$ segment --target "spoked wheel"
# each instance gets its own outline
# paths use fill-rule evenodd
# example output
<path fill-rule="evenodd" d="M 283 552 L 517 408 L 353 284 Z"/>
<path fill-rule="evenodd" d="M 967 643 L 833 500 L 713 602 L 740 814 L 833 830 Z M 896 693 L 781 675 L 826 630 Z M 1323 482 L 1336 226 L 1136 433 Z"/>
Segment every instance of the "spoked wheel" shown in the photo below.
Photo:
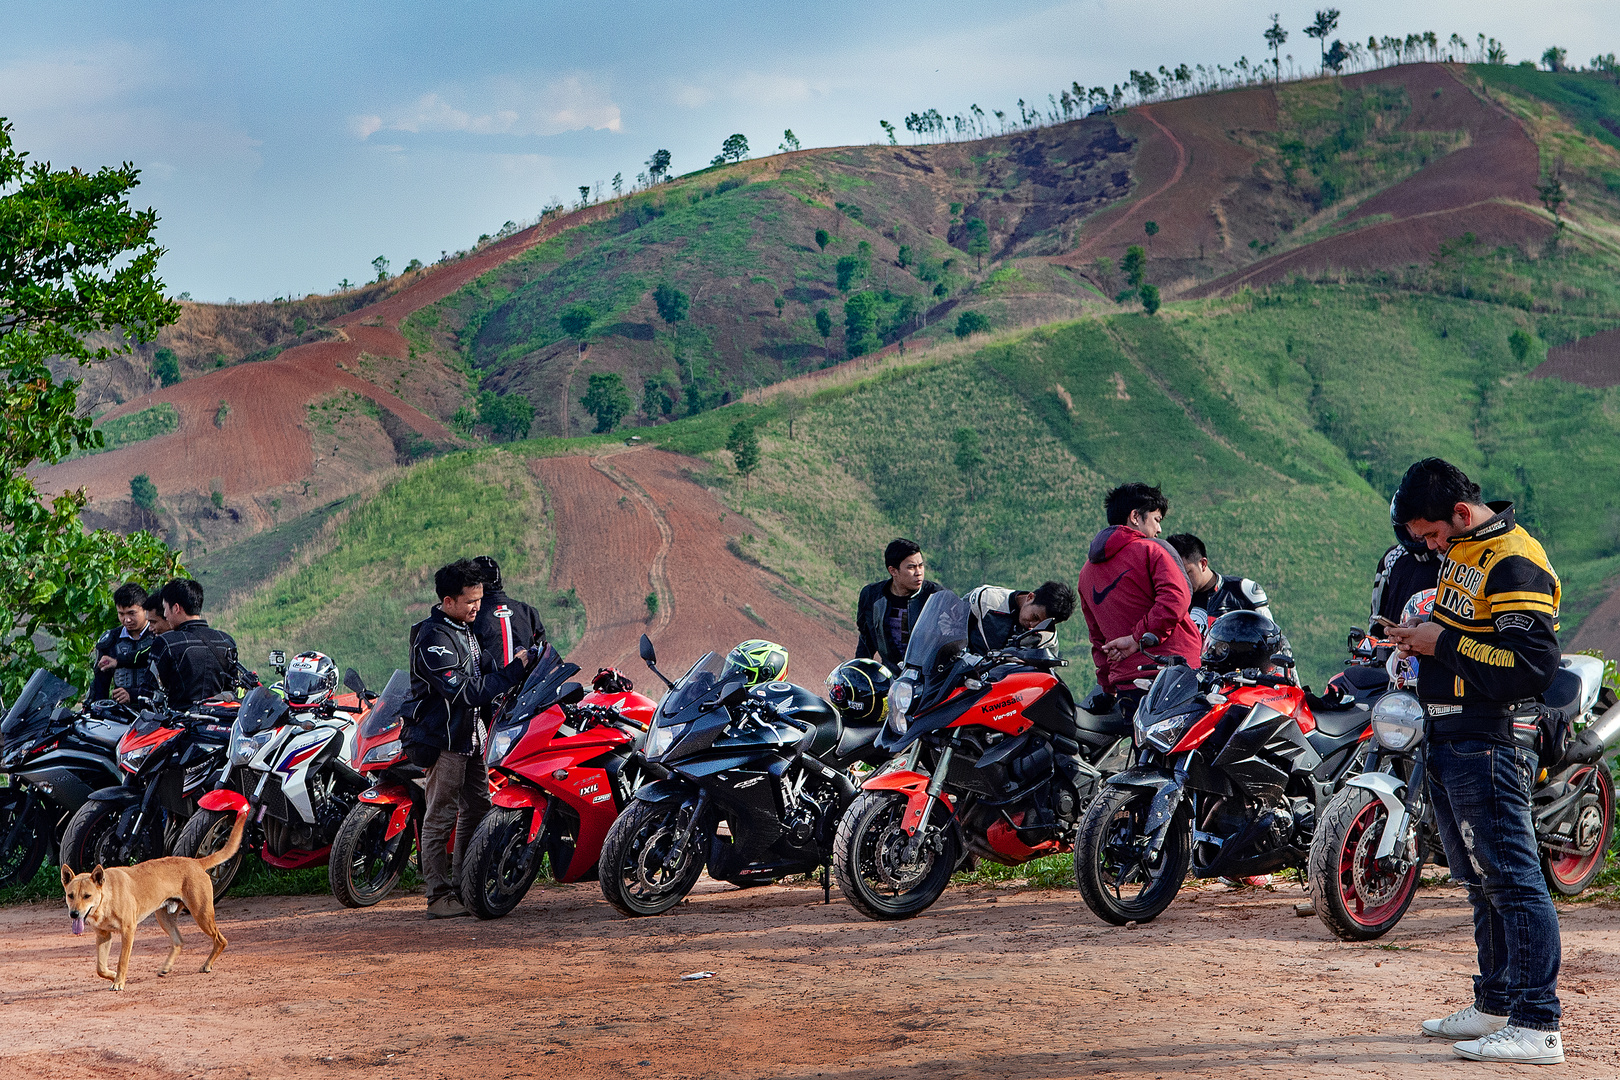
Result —
<path fill-rule="evenodd" d="M 329 854 L 329 881 L 334 896 L 347 907 L 363 907 L 375 905 L 395 887 L 408 863 L 417 835 L 420 822 L 414 812 L 404 828 L 390 838 L 386 834 L 393 811 L 393 806 L 360 803 L 350 810 L 340 827 Z"/>
<path fill-rule="evenodd" d="M 1583 795 L 1574 813 L 1573 832 L 1568 843 L 1556 849 L 1542 847 L 1543 870 L 1549 885 L 1562 895 L 1573 896 L 1585 890 L 1602 869 L 1613 830 L 1615 803 L 1614 784 L 1606 766 L 1600 763 L 1572 775 L 1568 782 L 1572 788 L 1592 781 L 1595 791 Z M 1588 770 L 1593 774 L 1590 778 L 1585 774 Z"/>
<path fill-rule="evenodd" d="M 955 830 L 931 823 L 946 816 L 932 799 L 928 817 L 920 827 L 920 840 L 904 830 L 903 821 L 908 805 L 907 797 L 886 792 L 869 792 L 859 797 L 841 819 L 835 840 L 834 871 L 841 891 L 856 910 L 874 920 L 893 920 L 914 917 L 940 898 L 960 857 L 960 842 Z"/>
<path fill-rule="evenodd" d="M 633 916 L 661 914 L 671 909 L 687 895 L 703 871 L 703 835 L 695 836 L 679 860 L 672 859 L 676 844 L 689 825 L 680 805 L 669 803 L 653 805 L 634 801 L 611 827 L 604 842 L 599 865 L 599 879 L 605 898 L 622 913 Z"/>
<path fill-rule="evenodd" d="M 528 840 L 529 815 L 541 811 L 498 808 L 487 813 L 472 838 L 464 859 L 461 880 L 462 904 L 477 917 L 484 919 L 501 917 L 510 912 L 524 897 L 537 876 L 545 846 L 545 834 L 538 835 L 532 844 Z"/>
<path fill-rule="evenodd" d="M 1077 833 L 1074 861 L 1078 888 L 1089 908 L 1102 919 L 1115 925 L 1152 920 L 1164 911 L 1174 899 L 1188 871 L 1191 857 L 1190 832 L 1185 806 L 1178 811 L 1158 852 L 1149 855 L 1145 823 L 1154 798 L 1151 791 L 1107 785 L 1088 808 Z"/>
<path fill-rule="evenodd" d="M 1350 786 L 1334 797 L 1316 831 L 1309 855 L 1308 878 L 1317 914 L 1329 929 L 1344 940 L 1368 940 L 1382 936 L 1397 925 L 1414 899 L 1425 855 L 1414 828 L 1397 841 L 1394 852 L 1382 866 L 1375 856 L 1390 820 L 1389 810 L 1373 791 Z"/>
<path fill-rule="evenodd" d="M 16 787 L 0 789 L 0 889 L 26 883 L 32 880 L 45 861 L 51 841 L 51 820 L 41 796 Z"/>
<path fill-rule="evenodd" d="M 199 810 L 187 822 L 174 846 L 174 854 L 192 858 L 203 858 L 225 848 L 235 824 L 236 811 Z M 245 852 L 240 848 L 232 857 L 208 872 L 214 884 L 214 898 L 216 902 L 225 895 L 244 862 Z"/>

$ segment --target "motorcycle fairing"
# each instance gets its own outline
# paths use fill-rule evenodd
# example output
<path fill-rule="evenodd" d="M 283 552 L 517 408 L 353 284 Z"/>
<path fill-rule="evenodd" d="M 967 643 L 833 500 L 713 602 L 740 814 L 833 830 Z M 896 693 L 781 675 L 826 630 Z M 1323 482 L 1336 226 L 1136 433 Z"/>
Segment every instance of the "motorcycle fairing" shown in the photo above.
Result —
<path fill-rule="evenodd" d="M 381 806 L 392 805 L 393 809 L 385 834 L 385 840 L 390 840 L 406 827 L 410 818 L 414 801 L 408 788 L 403 783 L 392 782 L 376 786 L 361 793 L 358 798 L 362 802 Z"/>
<path fill-rule="evenodd" d="M 549 804 L 549 800 L 545 794 L 523 784 L 505 784 L 491 793 L 490 800 L 493 806 L 508 809 L 531 809 L 531 813 L 526 843 L 532 844 L 540 832 L 543 824 L 545 811 Z"/>
<path fill-rule="evenodd" d="M 1293 771 L 1309 772 L 1321 763 L 1321 758 L 1301 730 L 1297 720 L 1266 704 L 1256 704 L 1215 755 L 1212 765 L 1217 770 L 1224 771 L 1233 782 L 1252 795 L 1280 798 Z"/>
<path fill-rule="evenodd" d="M 931 712 L 920 716 L 914 715 L 909 721 L 906 731 L 900 735 L 894 735 L 892 723 L 886 723 L 877 741 L 877 746 L 892 755 L 900 753 L 924 735 L 955 725 L 972 707 L 980 703 L 995 690 L 994 686 L 986 686 L 976 690 L 960 689 Z"/>
<path fill-rule="evenodd" d="M 116 752 L 120 758 L 127 754 L 144 747 L 153 747 L 152 754 L 156 754 L 156 747 L 180 735 L 185 729 L 181 727 L 168 727 L 155 723 L 138 723 L 121 738 Z M 127 772 L 138 772 L 123 765 L 120 759 L 120 766 Z M 152 760 L 151 753 L 142 763 Z"/>

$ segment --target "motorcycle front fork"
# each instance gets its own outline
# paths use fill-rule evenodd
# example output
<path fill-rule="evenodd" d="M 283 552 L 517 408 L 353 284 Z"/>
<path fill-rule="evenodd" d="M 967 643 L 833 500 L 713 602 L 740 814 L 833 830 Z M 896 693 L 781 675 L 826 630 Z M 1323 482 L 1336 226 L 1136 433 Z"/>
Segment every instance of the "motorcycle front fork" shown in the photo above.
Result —
<path fill-rule="evenodd" d="M 928 798 L 922 820 L 918 824 L 902 854 L 902 860 L 907 863 L 914 862 L 927 835 L 926 825 L 934 804 L 943 791 L 960 734 L 960 728 L 952 732 L 951 739 L 942 750 L 925 791 Z M 920 742 L 914 745 L 914 750 L 920 747 Z"/>

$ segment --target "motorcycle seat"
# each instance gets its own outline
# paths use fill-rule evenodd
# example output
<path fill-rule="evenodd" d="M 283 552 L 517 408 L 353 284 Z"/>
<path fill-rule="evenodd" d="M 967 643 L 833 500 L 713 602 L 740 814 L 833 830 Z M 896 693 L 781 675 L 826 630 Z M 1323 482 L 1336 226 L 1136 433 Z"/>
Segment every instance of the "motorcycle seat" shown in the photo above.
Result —
<path fill-rule="evenodd" d="M 1339 683 L 1360 702 L 1370 704 L 1389 689 L 1389 679 L 1387 671 L 1383 667 L 1361 666 L 1349 666 L 1340 674 L 1329 680 L 1330 684 Z M 1317 717 L 1320 724 L 1321 717 Z"/>
<path fill-rule="evenodd" d="M 1552 682 L 1543 695 L 1543 701 L 1548 707 L 1562 710 L 1572 721 L 1580 710 L 1580 704 L 1584 688 L 1582 680 L 1576 672 L 1561 666 L 1553 676 Z"/>
<path fill-rule="evenodd" d="M 882 725 L 860 726 L 845 724 L 838 739 L 835 754 L 837 759 L 844 760 L 871 748 L 882 729 Z"/>
<path fill-rule="evenodd" d="M 1341 739 L 1354 734 L 1359 734 L 1370 723 L 1370 710 L 1359 706 L 1342 710 L 1325 710 L 1313 713 L 1318 731 L 1334 739 Z"/>
<path fill-rule="evenodd" d="M 1075 725 L 1078 730 L 1117 738 L 1132 734 L 1132 721 L 1123 714 L 1117 706 L 1110 712 L 1102 714 L 1091 713 L 1082 708 L 1075 711 L 1074 715 Z"/>

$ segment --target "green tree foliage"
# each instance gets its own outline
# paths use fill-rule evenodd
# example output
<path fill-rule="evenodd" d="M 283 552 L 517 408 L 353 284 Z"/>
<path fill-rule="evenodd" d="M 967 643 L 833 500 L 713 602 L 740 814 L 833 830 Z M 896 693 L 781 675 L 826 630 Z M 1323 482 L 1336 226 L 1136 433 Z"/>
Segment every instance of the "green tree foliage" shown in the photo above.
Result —
<path fill-rule="evenodd" d="M 1341 73 L 1344 64 L 1350 59 L 1351 53 L 1341 40 L 1335 39 L 1323 57 L 1325 67 L 1337 74 Z"/>
<path fill-rule="evenodd" d="M 668 415 L 673 412 L 675 401 L 667 391 L 662 382 L 656 379 L 647 379 L 643 385 L 642 413 L 650 420 L 660 415 Z"/>
<path fill-rule="evenodd" d="M 659 608 L 659 600 L 657 592 L 653 591 L 648 593 L 645 599 L 645 604 L 648 614 L 648 620 L 656 618 Z"/>
<path fill-rule="evenodd" d="M 1142 284 L 1138 290 L 1143 306 L 1144 312 L 1149 315 L 1154 315 L 1159 309 L 1161 305 L 1161 297 L 1159 288 L 1152 284 Z"/>
<path fill-rule="evenodd" d="M 77 409 L 78 380 L 54 378 L 46 362 L 53 357 L 88 365 L 128 350 L 123 344 L 92 345 L 89 340 L 145 342 L 179 315 L 179 305 L 165 297 L 155 269 L 162 250 L 155 241 L 156 212 L 131 208 L 127 196 L 138 183 L 138 170 L 130 165 L 87 173 L 79 170 L 55 171 L 13 147 L 11 125 L 0 120 L 0 291 L 0 553 L 0 693 L 10 700 L 34 667 L 45 665 L 71 681 L 82 681 L 95 638 L 112 623 L 111 592 L 123 579 L 155 583 L 179 571 L 178 559 L 160 540 L 143 531 L 129 536 L 84 529 L 78 515 L 88 498 L 82 490 L 65 492 L 46 502 L 27 473 L 30 466 L 54 464 L 74 452 L 99 448 L 103 437 Z M 54 643 L 42 656 L 36 642 Z"/>
<path fill-rule="evenodd" d="M 1533 347 L 1534 339 L 1523 327 L 1513 330 L 1508 339 L 1510 350 L 1515 359 L 1522 365 L 1527 361 Z"/>
<path fill-rule="evenodd" d="M 892 146 L 897 145 L 896 129 L 893 124 L 885 120 L 879 120 L 880 126 L 884 131 L 888 139 L 888 144 Z"/>
<path fill-rule="evenodd" d="M 177 356 L 172 349 L 164 347 L 156 349 L 151 366 L 152 375 L 159 380 L 162 387 L 168 387 L 180 382 L 180 374 Z"/>
<path fill-rule="evenodd" d="M 1545 50 L 1541 57 L 1541 62 L 1550 72 L 1561 72 L 1566 70 L 1567 50 L 1556 46 L 1552 46 Z"/>
<path fill-rule="evenodd" d="M 149 513 L 155 511 L 158 494 L 157 488 L 150 478 L 148 474 L 142 473 L 131 478 L 130 485 L 130 491 L 132 502 L 140 509 Z"/>
<path fill-rule="evenodd" d="M 913 250 L 910 245 L 903 244 L 898 247 L 896 262 L 903 269 L 909 268 L 915 260 Z"/>
<path fill-rule="evenodd" d="M 413 258 L 408 263 L 405 269 L 405 273 L 411 273 L 422 269 L 424 265 L 420 259 Z"/>
<path fill-rule="evenodd" d="M 874 291 L 857 292 L 847 300 L 844 307 L 846 349 L 849 357 L 854 358 L 875 350 L 882 345 L 878 324 L 882 306 L 881 298 Z"/>
<path fill-rule="evenodd" d="M 690 300 L 687 294 L 667 283 L 661 283 L 654 291 L 653 297 L 656 308 L 661 319 L 672 326 L 686 319 L 690 309 Z"/>
<path fill-rule="evenodd" d="M 982 269 L 982 257 L 990 252 L 990 245 L 988 227 L 982 219 L 976 218 L 970 218 L 965 222 L 966 236 L 966 244 L 964 248 L 967 254 L 975 256 L 978 261 L 978 265 Z"/>
<path fill-rule="evenodd" d="M 959 316 L 954 331 L 956 337 L 963 340 L 975 333 L 980 333 L 988 331 L 990 327 L 989 321 L 982 313 L 975 311 L 965 311 Z"/>
<path fill-rule="evenodd" d="M 596 319 L 595 311 L 588 305 L 583 303 L 574 303 L 565 308 L 559 317 L 559 326 L 563 333 L 578 342 L 581 353 Z"/>
<path fill-rule="evenodd" d="M 604 433 L 613 431 L 633 407 L 632 400 L 621 375 L 614 372 L 597 372 L 590 376 L 587 392 L 581 400 L 582 406 L 596 418 L 595 433 Z"/>
<path fill-rule="evenodd" d="M 779 149 L 785 152 L 794 152 L 801 149 L 801 143 L 790 128 L 784 131 L 782 143 L 779 145 Z"/>
<path fill-rule="evenodd" d="M 672 159 L 671 152 L 665 149 L 659 149 L 647 161 L 647 174 L 652 183 L 657 184 L 667 178 L 670 171 Z"/>
<path fill-rule="evenodd" d="M 825 228 L 818 228 L 815 232 L 814 237 L 819 249 L 824 251 L 831 241 L 830 233 Z"/>
<path fill-rule="evenodd" d="M 375 281 L 379 283 L 387 280 L 389 275 L 390 262 L 384 255 L 378 255 L 371 263 L 376 273 Z"/>
<path fill-rule="evenodd" d="M 1321 67 L 1324 72 L 1330 67 L 1328 60 L 1327 38 L 1337 27 L 1341 12 L 1337 9 L 1330 8 L 1323 10 L 1316 10 L 1313 24 L 1303 30 L 1307 36 L 1317 39 L 1322 60 Z"/>
<path fill-rule="evenodd" d="M 748 157 L 750 152 L 748 141 L 742 133 L 734 133 L 726 138 L 720 152 L 720 158 L 727 162 L 738 162 Z"/>
<path fill-rule="evenodd" d="M 1120 265 L 1120 269 L 1125 274 L 1131 289 L 1139 289 L 1143 283 L 1147 262 L 1145 250 L 1141 245 L 1130 245 Z"/>
<path fill-rule="evenodd" d="M 1268 48 L 1274 52 L 1274 79 L 1280 82 L 1280 48 L 1286 41 L 1289 33 L 1281 27 L 1279 14 L 1275 13 L 1271 16 L 1272 24 L 1265 32 L 1263 36 Z"/>
<path fill-rule="evenodd" d="M 737 472 L 747 478 L 758 466 L 760 459 L 760 451 L 757 435 L 752 424 L 747 421 L 740 421 L 732 427 L 726 442 L 726 449 L 731 452 Z"/>
<path fill-rule="evenodd" d="M 986 460 L 982 451 L 980 437 L 975 429 L 968 427 L 958 427 L 953 434 L 953 440 L 956 446 L 953 458 L 954 464 L 962 475 L 968 494 L 972 496 Z"/>
<path fill-rule="evenodd" d="M 867 278 L 869 271 L 868 261 L 857 255 L 842 256 L 836 263 L 837 288 L 841 291 L 847 293 L 856 285 Z"/>
<path fill-rule="evenodd" d="M 824 342 L 824 347 L 833 329 L 834 323 L 828 311 L 824 308 L 817 310 L 814 320 L 816 328 Z"/>
<path fill-rule="evenodd" d="M 489 430 L 494 441 L 510 441 L 528 437 L 534 416 L 534 407 L 525 395 L 517 393 L 498 394 L 492 391 L 483 391 L 478 398 L 478 422 Z"/>
<path fill-rule="evenodd" d="M 1144 226 L 1144 231 L 1147 237 L 1150 239 L 1157 235 L 1160 230 L 1159 224 L 1155 221 L 1147 221 Z"/>

